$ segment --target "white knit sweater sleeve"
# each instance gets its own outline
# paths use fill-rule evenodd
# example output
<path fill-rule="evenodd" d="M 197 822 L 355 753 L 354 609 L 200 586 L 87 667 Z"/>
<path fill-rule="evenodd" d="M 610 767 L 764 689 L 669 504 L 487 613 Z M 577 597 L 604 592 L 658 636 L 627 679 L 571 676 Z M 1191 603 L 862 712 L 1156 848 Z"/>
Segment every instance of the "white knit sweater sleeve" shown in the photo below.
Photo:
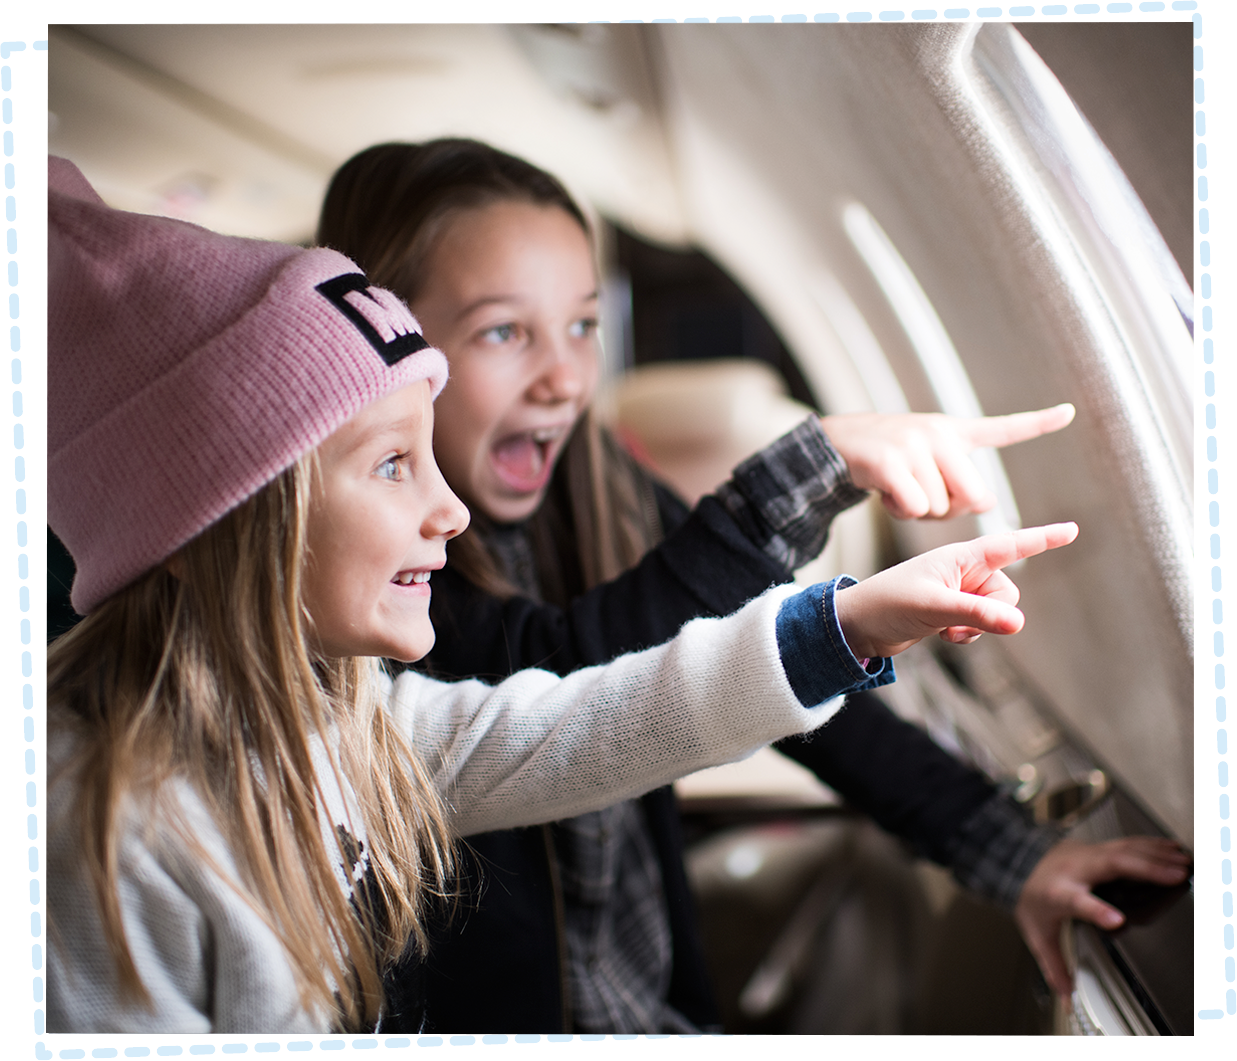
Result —
<path fill-rule="evenodd" d="M 737 759 L 776 738 L 816 727 L 831 717 L 840 699 L 813 709 L 801 706 L 781 666 L 776 635 L 777 608 L 794 589 L 773 589 L 728 619 L 694 621 L 666 645 L 560 678 L 544 671 L 523 671 L 494 688 L 479 682 L 440 683 L 409 672 L 392 683 L 391 710 L 427 763 L 453 810 L 456 829 L 469 833 L 551 820 L 605 806 L 702 767 Z M 284 947 L 244 897 L 232 853 L 206 809 L 188 785 L 173 781 L 180 831 L 151 807 L 133 808 L 119 839 L 118 896 L 131 953 L 154 1003 L 149 1008 L 123 996 L 102 930 L 75 820 L 76 785 L 62 768 L 72 757 L 75 739 L 64 727 L 49 728 L 49 772 L 58 779 L 49 792 L 48 879 L 49 939 L 47 1029 L 56 1032 L 325 1032 L 328 1015 L 303 1010 Z M 837 684 L 839 691 L 853 684 L 853 675 Z"/>
<path fill-rule="evenodd" d="M 477 681 L 441 683 L 409 671 L 395 679 L 390 709 L 428 766 L 453 813 L 453 825 L 464 835 L 575 816 L 650 790 L 700 768 L 733 761 L 780 737 L 816 728 L 833 715 L 841 699 L 811 709 L 800 704 L 787 679 L 779 655 L 775 629 L 778 607 L 796 588 L 775 587 L 728 618 L 694 620 L 669 643 L 561 678 L 543 671 L 521 671 L 493 688 Z"/>

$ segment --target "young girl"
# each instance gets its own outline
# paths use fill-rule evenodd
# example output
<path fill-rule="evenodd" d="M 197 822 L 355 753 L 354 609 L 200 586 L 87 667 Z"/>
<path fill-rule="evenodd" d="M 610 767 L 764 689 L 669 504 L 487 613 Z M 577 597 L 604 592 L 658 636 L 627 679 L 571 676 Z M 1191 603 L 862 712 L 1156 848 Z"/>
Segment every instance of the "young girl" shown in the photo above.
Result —
<path fill-rule="evenodd" d="M 48 1023 L 49 1031 L 305 1031 L 373 1027 L 384 1014 L 383 973 L 407 946 L 423 945 L 426 903 L 444 892 L 453 867 L 451 833 L 505 828 L 594 809 L 827 720 L 834 694 L 893 680 L 888 655 L 932 631 L 963 640 L 981 629 L 1013 633 L 1023 622 L 1001 565 L 1073 539 L 1070 523 L 944 549 L 848 589 L 844 580 L 797 594 L 776 588 L 730 619 L 691 624 L 670 644 L 563 678 L 528 670 L 497 686 L 440 683 L 412 673 L 385 679 L 372 656 L 414 661 L 433 645 L 428 581 L 468 517 L 433 463 L 431 402 L 446 381 L 446 365 L 399 300 L 370 284 L 343 255 L 218 236 L 187 224 L 107 209 L 71 163 L 51 159 L 49 187 L 49 518 L 77 562 L 72 603 L 86 618 L 49 652 Z"/>
<path fill-rule="evenodd" d="M 728 614 L 820 552 L 833 515 L 877 488 L 895 516 L 943 516 L 986 508 L 992 500 L 965 453 L 974 446 L 1015 442 L 1065 425 L 1073 412 L 1065 408 L 971 422 L 935 417 L 830 417 L 814 419 L 736 470 L 733 479 L 690 513 L 629 459 L 586 414 L 598 371 L 594 343 L 597 291 L 588 226 L 579 208 L 553 176 L 475 141 L 374 146 L 353 158 L 335 175 L 324 204 L 318 242 L 343 250 L 404 297 L 451 362 L 453 380 L 438 405 L 434 449 L 447 480 L 473 510 L 473 527 L 451 545 L 451 563 L 438 582 L 431 613 L 444 636 L 427 660 L 438 676 L 498 676 L 531 664 L 564 673 L 670 637 L 692 616 Z M 479 901 L 453 921 L 432 950 L 427 979 L 428 1019 L 441 1030 L 643 1032 L 698 1029 L 716 1021 L 690 906 L 672 793 L 664 788 L 643 799 L 544 828 L 470 838 L 467 875 L 488 881 Z M 1117 874 L 1174 876 L 1184 860 L 1171 846 L 1132 841 L 1099 850 L 1058 844 L 1055 831 L 1033 828 L 1007 799 L 873 699 L 859 696 L 813 741 L 784 742 L 779 747 L 983 894 L 1013 907 L 1053 986 L 1069 990 L 1055 934 L 1064 916 L 1119 917 L 1088 894 L 1089 883 Z"/>

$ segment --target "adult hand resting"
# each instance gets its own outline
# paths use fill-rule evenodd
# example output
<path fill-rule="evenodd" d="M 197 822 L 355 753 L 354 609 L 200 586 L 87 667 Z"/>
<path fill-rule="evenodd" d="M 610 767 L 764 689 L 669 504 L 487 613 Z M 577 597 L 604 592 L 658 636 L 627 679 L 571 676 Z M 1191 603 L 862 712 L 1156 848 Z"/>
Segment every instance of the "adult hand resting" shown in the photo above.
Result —
<path fill-rule="evenodd" d="M 853 483 L 861 489 L 879 491 L 886 509 L 896 518 L 944 518 L 987 511 L 996 503 L 994 496 L 968 455 L 974 448 L 1002 447 L 1062 429 L 1073 420 L 1075 408 L 1067 403 L 1046 409 L 999 416 L 967 419 L 935 414 L 856 414 L 821 417 L 822 426 L 840 455 L 846 460 Z"/>
<path fill-rule="evenodd" d="M 1072 542 L 1079 532 L 1075 523 L 1062 523 L 987 536 L 934 549 L 888 569 L 835 594 L 835 606 L 839 625 L 852 652 L 858 658 L 896 655 L 934 632 L 953 644 L 970 642 L 983 631 L 1010 635 L 1021 629 L 1025 618 L 1016 607 L 1020 591 L 1000 569 L 1013 562 Z"/>
<path fill-rule="evenodd" d="M 1049 849 L 1032 871 L 1022 888 L 1014 913 L 1016 923 L 1051 989 L 1068 998 L 1073 985 L 1061 948 L 1061 927 L 1068 918 L 1086 921 L 1108 931 L 1119 927 L 1126 920 L 1120 911 L 1092 894 L 1090 886 L 1122 877 L 1169 886 L 1181 884 L 1187 877 L 1191 857 L 1172 840 L 1139 836 L 1091 845 L 1064 839 Z"/>

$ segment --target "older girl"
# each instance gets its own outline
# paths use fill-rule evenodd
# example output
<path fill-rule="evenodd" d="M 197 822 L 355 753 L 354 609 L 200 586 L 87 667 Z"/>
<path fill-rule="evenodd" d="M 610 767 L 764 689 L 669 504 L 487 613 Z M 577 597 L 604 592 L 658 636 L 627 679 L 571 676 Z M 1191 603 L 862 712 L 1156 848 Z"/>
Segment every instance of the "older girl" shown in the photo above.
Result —
<path fill-rule="evenodd" d="M 821 551 L 833 515 L 877 489 L 894 516 L 944 516 L 987 508 L 993 500 L 966 454 L 972 447 L 1017 442 L 1069 423 L 1069 406 L 973 422 L 927 416 L 814 418 L 737 469 L 732 480 L 690 512 L 620 450 L 588 413 L 597 374 L 595 339 L 598 288 L 587 221 L 558 180 L 526 162 L 471 140 L 373 146 L 338 170 L 323 205 L 318 241 L 344 251 L 405 298 L 452 365 L 452 381 L 438 404 L 434 449 L 447 480 L 472 509 L 473 525 L 453 546 L 431 607 L 443 637 L 426 661 L 441 676 L 499 676 L 532 664 L 565 673 L 668 638 L 695 615 L 726 615 Z M 432 951 L 428 978 L 429 1018 L 438 1028 L 483 1031 L 649 1032 L 707 1027 L 716 1021 L 688 895 L 673 795 L 661 789 L 640 800 L 541 828 L 471 838 L 468 874 L 488 883 L 475 907 L 458 916 Z M 1012 803 L 871 697 L 859 696 L 813 741 L 784 741 L 779 747 L 986 896 L 1014 908 L 1054 988 L 1069 990 L 1055 932 L 1066 915 L 1112 922 L 1121 915 L 1089 894 L 1088 883 L 1119 873 L 1176 880 L 1183 857 L 1171 846 L 1131 840 L 1107 849 L 1057 845 L 1053 830 L 1033 828 Z"/>

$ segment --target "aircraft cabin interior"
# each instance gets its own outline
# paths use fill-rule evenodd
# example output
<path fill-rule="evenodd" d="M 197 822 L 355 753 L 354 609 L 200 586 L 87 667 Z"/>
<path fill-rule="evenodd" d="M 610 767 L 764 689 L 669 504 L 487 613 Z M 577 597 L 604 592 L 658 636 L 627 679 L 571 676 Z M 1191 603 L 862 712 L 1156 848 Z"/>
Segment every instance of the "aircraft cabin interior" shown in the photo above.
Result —
<path fill-rule="evenodd" d="M 906 556 L 982 533 L 1069 519 L 1083 528 L 1076 544 L 1017 571 L 1026 630 L 960 647 L 932 640 L 901 656 L 885 702 L 1011 793 L 1034 816 L 1090 841 L 1148 832 L 1194 847 L 1193 544 L 1193 261 L 1191 28 L 1190 23 L 940 23 L 929 25 L 94 25 L 49 27 L 49 149 L 75 162 L 110 206 L 183 218 L 224 233 L 309 244 L 329 175 L 354 152 L 381 141 L 470 136 L 529 159 L 560 177 L 589 213 L 598 237 L 604 417 L 665 482 L 691 503 L 718 486 L 736 464 L 809 414 L 913 411 L 975 416 L 1074 403 L 1078 416 L 1065 431 L 977 457 L 999 502 L 989 513 L 946 521 L 894 521 L 873 497 L 836 521 L 825 553 L 798 576 L 806 585 L 843 571 L 860 579 Z M 1068 933 L 1077 986 L 1071 1005 L 1053 999 L 1007 913 L 968 897 L 946 872 L 882 831 L 800 767 L 770 751 L 678 782 L 687 859 L 726 1032 L 1189 1035 L 1193 1026 L 1193 890 L 1113 885 L 1130 923 L 1115 934 L 1076 924 Z M 50 635 L 70 625 L 62 566 L 49 561 Z"/>

